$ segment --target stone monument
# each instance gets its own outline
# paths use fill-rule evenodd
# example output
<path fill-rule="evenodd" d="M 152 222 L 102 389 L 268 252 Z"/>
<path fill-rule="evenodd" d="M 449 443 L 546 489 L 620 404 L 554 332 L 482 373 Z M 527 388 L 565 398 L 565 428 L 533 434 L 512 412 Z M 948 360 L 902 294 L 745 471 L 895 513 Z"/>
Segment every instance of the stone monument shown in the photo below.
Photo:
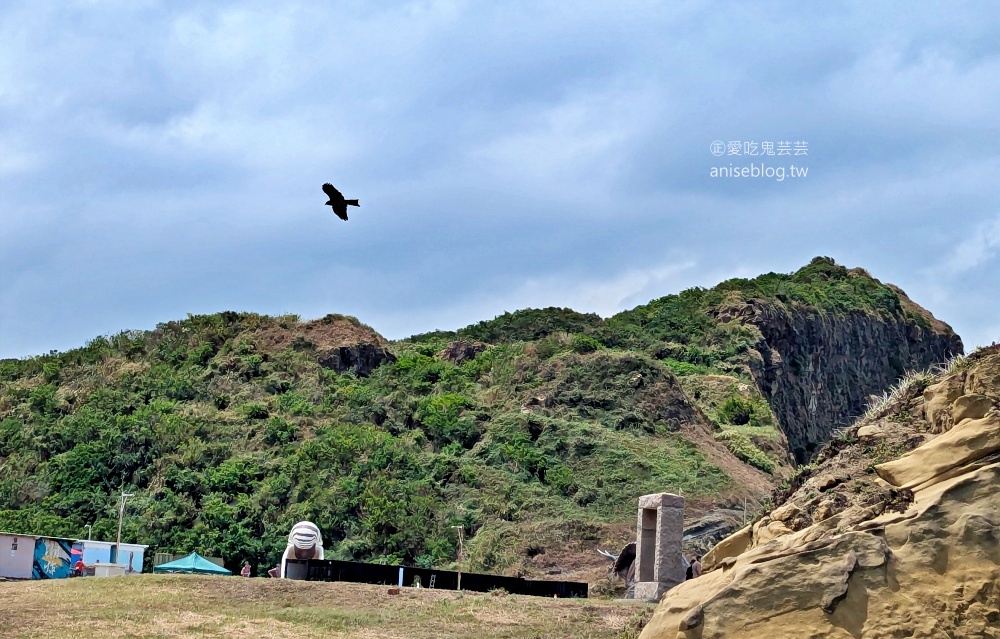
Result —
<path fill-rule="evenodd" d="M 658 601 L 666 591 L 685 580 L 685 567 L 682 552 L 684 509 L 684 497 L 669 493 L 657 493 L 640 497 L 638 503 L 638 513 L 634 599 Z"/>

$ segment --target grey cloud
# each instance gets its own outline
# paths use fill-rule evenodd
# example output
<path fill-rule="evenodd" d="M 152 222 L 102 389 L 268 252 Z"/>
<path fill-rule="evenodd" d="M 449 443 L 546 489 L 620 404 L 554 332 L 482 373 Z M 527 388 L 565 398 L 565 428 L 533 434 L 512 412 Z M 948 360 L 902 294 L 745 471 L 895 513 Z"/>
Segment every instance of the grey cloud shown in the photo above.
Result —
<path fill-rule="evenodd" d="M 320 3 L 76 3 L 59 14 L 27 1 L 0 9 L 0 152 L 0 206 L 11 212 L 0 233 L 0 356 L 22 355 L 78 345 L 94 335 L 227 308 L 312 315 L 351 312 L 391 335 L 456 326 L 525 304 L 575 303 L 601 311 L 735 275 L 793 270 L 820 253 L 897 283 L 965 335 L 985 335 L 997 327 L 993 252 L 957 276 L 943 256 L 975 239 L 1000 208 L 995 191 L 1000 23 L 988 3 L 936 6 L 800 5 L 796 3 L 548 4 L 402 3 L 377 7 Z M 808 139 L 809 177 L 799 182 L 708 178 L 714 159 L 707 144 L 717 140 Z M 323 210 L 319 185 L 328 179 L 361 199 L 362 207 L 345 225 Z"/>

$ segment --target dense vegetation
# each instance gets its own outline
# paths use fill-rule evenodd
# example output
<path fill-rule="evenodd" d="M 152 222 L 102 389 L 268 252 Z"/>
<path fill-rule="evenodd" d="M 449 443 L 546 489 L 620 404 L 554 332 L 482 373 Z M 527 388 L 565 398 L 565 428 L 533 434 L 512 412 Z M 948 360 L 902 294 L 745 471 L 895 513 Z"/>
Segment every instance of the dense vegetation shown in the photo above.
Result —
<path fill-rule="evenodd" d="M 254 339 L 263 329 L 296 328 L 297 319 L 226 313 L 167 323 L 150 333 L 125 333 L 95 340 L 82 349 L 1 364 L 3 417 L 0 427 L 0 529 L 77 537 L 89 522 L 98 537 L 114 538 L 116 491 L 133 491 L 124 536 L 159 548 L 219 554 L 233 563 L 247 557 L 262 565 L 277 561 L 290 525 L 301 518 L 315 521 L 325 533 L 327 548 L 337 557 L 440 564 L 455 558 L 453 525 L 463 525 L 473 537 L 469 556 L 483 569 L 504 567 L 506 540 L 520 523 L 552 520 L 580 528 L 631 517 L 630 497 L 669 486 L 693 494 L 713 494 L 726 484 L 727 478 L 686 441 L 656 422 L 655 408 L 631 387 L 637 374 L 651 387 L 671 374 L 644 353 L 590 351 L 592 344 L 573 339 L 496 345 L 460 365 L 435 357 L 440 342 L 397 343 L 397 361 L 381 366 L 366 378 L 322 368 L 309 348 L 260 351 Z M 521 412 L 526 393 L 549 395 L 557 405 L 541 414 Z"/>
<path fill-rule="evenodd" d="M 97 339 L 74 351 L 0 362 L 0 530 L 77 537 L 91 523 L 95 538 L 114 539 L 119 490 L 132 491 L 122 538 L 169 551 L 221 555 L 232 567 L 247 558 L 262 568 L 276 563 L 292 523 L 307 518 L 322 528 L 329 557 L 440 565 L 455 559 L 455 524 L 467 530 L 467 555 L 476 570 L 503 570 L 536 545 L 595 535 L 604 523 L 633 521 L 635 496 L 664 489 L 709 497 L 729 487 L 729 478 L 684 436 L 682 413 L 690 408 L 682 386 L 714 425 L 717 437 L 746 462 L 770 473 L 781 458 L 755 445 L 778 434 L 767 403 L 758 395 L 741 359 L 757 339 L 751 327 L 715 319 L 717 309 L 757 298 L 837 312 L 900 312 L 895 291 L 819 258 L 794 275 L 768 275 L 670 295 L 607 320 L 565 309 L 518 311 L 456 331 L 425 334 L 387 346 L 396 357 L 365 377 L 326 369 L 298 319 L 229 312 L 161 324 L 152 332 L 131 331 Z M 456 338 L 484 343 L 474 357 L 448 359 L 441 351 Z M 331 316 L 324 321 L 367 332 L 354 318 Z M 726 383 L 687 388 L 709 373 Z"/>

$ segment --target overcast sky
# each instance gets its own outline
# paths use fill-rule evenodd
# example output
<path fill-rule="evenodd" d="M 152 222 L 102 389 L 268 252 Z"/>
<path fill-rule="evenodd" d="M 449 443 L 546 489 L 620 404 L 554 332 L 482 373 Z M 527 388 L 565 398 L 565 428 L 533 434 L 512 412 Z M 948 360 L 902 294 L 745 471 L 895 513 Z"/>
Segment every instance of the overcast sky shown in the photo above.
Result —
<path fill-rule="evenodd" d="M 771 271 L 791 272 L 821 254 L 895 284 L 957 330 L 968 347 L 1000 340 L 1000 15 L 995 2 L 803 3 L 637 2 L 202 2 L 122 0 L 59 2 L 4 0 L 0 16 L 0 357 L 19 357 L 81 346 L 96 336 L 225 309 L 317 317 L 333 312 L 355 315 L 390 338 L 464 325 L 519 308 L 561 306 L 607 315 L 686 288 Z M 325 180 L 362 202 L 345 224 L 323 205 Z M 712 169 L 754 165 L 787 177 L 712 177 Z M 809 174 L 792 178 L 791 165 Z"/>

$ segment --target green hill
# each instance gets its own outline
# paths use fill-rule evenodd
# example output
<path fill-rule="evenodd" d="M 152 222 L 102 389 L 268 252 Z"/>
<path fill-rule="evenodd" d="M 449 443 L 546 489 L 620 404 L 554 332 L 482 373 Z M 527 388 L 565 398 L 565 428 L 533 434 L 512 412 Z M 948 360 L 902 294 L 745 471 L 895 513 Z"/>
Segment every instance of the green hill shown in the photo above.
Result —
<path fill-rule="evenodd" d="M 95 538 L 115 538 L 117 491 L 131 491 L 123 538 L 166 550 L 221 555 L 232 568 L 247 558 L 260 570 L 277 562 L 291 524 L 304 518 L 320 525 L 329 557 L 445 566 L 455 558 L 454 524 L 466 528 L 468 567 L 483 571 L 531 570 L 531 558 L 579 542 L 605 541 L 634 523 L 636 496 L 659 491 L 681 492 L 696 504 L 763 494 L 790 473 L 789 446 L 802 454 L 823 435 L 808 419 L 830 427 L 910 368 L 920 368 L 962 349 L 957 336 L 894 288 L 820 257 L 794 275 L 767 275 L 671 295 L 606 320 L 566 309 L 522 310 L 452 332 L 440 331 L 390 343 L 354 318 L 335 315 L 312 321 L 229 312 L 164 323 L 151 332 L 131 331 L 96 339 L 80 349 L 0 363 L 0 530 L 74 537 L 91 523 Z M 819 396 L 819 410 L 803 411 L 800 385 L 826 382 L 835 394 Z M 854 375 L 854 385 L 838 391 L 842 375 Z M 894 354 L 859 359 L 853 352 Z"/>

